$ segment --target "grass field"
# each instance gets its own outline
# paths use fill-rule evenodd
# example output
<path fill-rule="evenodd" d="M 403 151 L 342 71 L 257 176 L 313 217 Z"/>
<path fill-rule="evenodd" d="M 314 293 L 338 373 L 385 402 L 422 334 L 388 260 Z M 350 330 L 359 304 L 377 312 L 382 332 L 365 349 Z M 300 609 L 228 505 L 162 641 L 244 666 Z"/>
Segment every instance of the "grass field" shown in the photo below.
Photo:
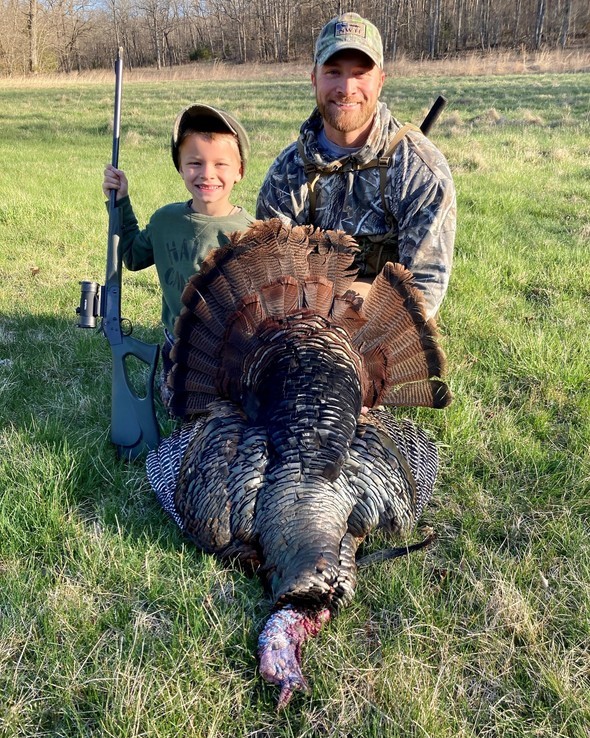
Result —
<path fill-rule="evenodd" d="M 0 87 L 0 656 L 0 736 L 207 737 L 472 737 L 589 738 L 590 732 L 590 402 L 588 318 L 590 299 L 590 77 L 589 73 L 390 79 L 382 95 L 400 120 L 419 122 L 439 92 L 451 101 L 432 137 L 449 159 L 457 186 L 459 215 L 454 271 L 440 321 L 455 401 L 446 411 L 409 411 L 440 443 L 442 466 L 436 496 L 420 522 L 437 530 L 438 544 L 426 551 L 362 571 L 355 601 L 304 652 L 304 666 L 312 684 L 311 695 L 297 695 L 286 713 L 275 714 L 276 691 L 260 683 L 255 658 L 257 634 L 270 610 L 258 584 L 187 545 L 153 500 L 141 464 L 118 463 L 109 441 L 110 349 L 102 336 L 75 328 L 80 279 L 104 280 L 107 220 L 99 184 L 111 148 L 112 83 Z M 159 205 L 186 197 L 169 155 L 169 133 L 175 114 L 188 102 L 203 101 L 235 111 L 251 134 L 253 156 L 235 199 L 253 213 L 258 186 L 274 155 L 293 139 L 314 101 L 306 77 L 282 80 L 130 82 L 124 87 L 121 165 L 128 173 L 134 205 L 142 223 Z M 123 308 L 142 340 L 160 341 L 158 283 L 152 270 L 124 276 Z"/>

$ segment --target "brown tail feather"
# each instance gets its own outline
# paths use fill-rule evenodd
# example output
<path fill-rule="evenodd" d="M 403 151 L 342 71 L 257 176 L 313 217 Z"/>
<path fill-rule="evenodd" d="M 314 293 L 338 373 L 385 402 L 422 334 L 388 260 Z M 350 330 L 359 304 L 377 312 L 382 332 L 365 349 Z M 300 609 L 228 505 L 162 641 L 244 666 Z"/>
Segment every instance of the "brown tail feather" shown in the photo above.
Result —
<path fill-rule="evenodd" d="M 170 384 L 175 391 L 197 393 L 213 394 L 216 390 L 216 385 L 209 374 L 206 374 L 197 370 L 189 369 L 182 370 L 179 368 L 173 367 Z"/>
<path fill-rule="evenodd" d="M 349 336 L 354 336 L 366 324 L 366 319 L 362 311 L 363 299 L 356 293 L 349 289 L 343 296 L 335 296 L 329 318 L 336 324 L 345 329 Z"/>
<path fill-rule="evenodd" d="M 172 361 L 180 363 L 178 358 L 181 347 L 184 351 L 193 350 L 194 347 L 198 346 L 200 352 L 204 352 L 211 356 L 216 355 L 219 345 L 219 337 L 210 332 L 207 325 L 190 319 L 191 314 L 187 312 L 187 316 L 182 314 L 176 322 L 175 331 L 177 338 L 170 354 Z"/>
<path fill-rule="evenodd" d="M 288 276 L 281 276 L 280 278 L 261 287 L 259 291 L 259 294 L 265 308 L 266 316 L 281 317 L 297 311 L 301 306 L 300 288 L 298 282 L 295 278 Z"/>
<path fill-rule="evenodd" d="M 324 276 L 318 276 L 318 277 L 307 279 L 303 282 L 303 303 L 304 307 L 315 313 L 322 315 L 322 317 L 328 317 L 331 310 L 334 298 L 334 284 Z"/>
<path fill-rule="evenodd" d="M 362 351 L 361 346 L 366 345 L 370 347 L 373 341 L 388 332 L 399 334 L 412 327 L 425 324 L 425 316 L 422 296 L 419 290 L 413 286 L 412 274 L 400 264 L 387 263 L 381 273 L 375 278 L 363 305 L 363 313 L 367 320 L 366 326 L 354 337 L 354 344 Z"/>
<path fill-rule="evenodd" d="M 437 331 L 434 322 L 426 320 L 423 297 L 414 283 L 412 275 L 400 264 L 387 263 L 373 283 L 361 310 L 366 322 L 352 337 L 353 344 L 362 356 L 368 377 L 368 394 L 363 400 L 369 408 L 377 404 L 390 404 L 389 397 L 395 397 L 395 405 L 403 395 L 407 403 L 431 406 L 435 400 L 432 390 L 421 388 L 399 394 L 391 388 L 442 376 L 445 368 L 445 357 L 437 342 Z"/>
<path fill-rule="evenodd" d="M 351 288 L 353 282 L 357 275 L 357 269 L 354 265 L 354 258 L 359 249 L 354 239 L 342 232 L 316 230 L 310 237 L 310 243 L 314 243 L 314 250 L 310 252 L 308 260 L 310 276 L 324 276 L 335 285 L 333 295 L 341 295 Z"/>
<path fill-rule="evenodd" d="M 444 382 L 434 379 L 411 383 L 391 388 L 380 400 L 381 404 L 402 407 L 420 406 L 441 409 L 448 406 L 452 400 L 452 395 L 448 387 Z"/>
<path fill-rule="evenodd" d="M 218 393 L 208 394 L 203 392 L 194 394 L 185 392 L 175 391 L 170 401 L 169 409 L 172 414 L 178 417 L 189 417 L 204 413 L 206 413 L 211 402 L 218 399 Z"/>

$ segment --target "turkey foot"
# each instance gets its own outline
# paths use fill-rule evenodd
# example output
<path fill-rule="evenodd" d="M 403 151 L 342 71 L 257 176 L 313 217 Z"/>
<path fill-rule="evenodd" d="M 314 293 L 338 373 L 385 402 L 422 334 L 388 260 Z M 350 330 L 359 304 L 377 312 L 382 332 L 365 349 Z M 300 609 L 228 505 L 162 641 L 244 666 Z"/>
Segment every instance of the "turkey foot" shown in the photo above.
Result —
<path fill-rule="evenodd" d="M 301 669 L 301 658 L 302 646 L 308 638 L 316 636 L 323 624 L 330 619 L 329 609 L 314 611 L 304 609 L 300 610 L 288 605 L 270 617 L 259 637 L 258 645 L 259 667 L 261 675 L 267 682 L 275 684 L 281 688 L 277 706 L 278 711 L 285 708 L 295 690 L 309 691 L 309 687 Z"/>

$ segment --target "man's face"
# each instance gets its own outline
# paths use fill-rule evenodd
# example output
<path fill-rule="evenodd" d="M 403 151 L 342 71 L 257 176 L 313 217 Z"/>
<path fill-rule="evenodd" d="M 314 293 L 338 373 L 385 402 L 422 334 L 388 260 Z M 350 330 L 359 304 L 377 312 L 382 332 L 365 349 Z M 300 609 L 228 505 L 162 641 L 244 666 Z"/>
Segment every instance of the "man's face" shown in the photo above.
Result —
<path fill-rule="evenodd" d="M 354 138 L 368 135 L 384 80 L 384 72 L 371 61 L 364 53 L 353 50 L 345 50 L 335 54 L 323 65 L 315 68 L 312 74 L 312 83 L 315 91 L 317 106 L 324 120 L 328 137 L 330 137 L 330 129 L 346 136 L 351 145 L 355 144 Z"/>

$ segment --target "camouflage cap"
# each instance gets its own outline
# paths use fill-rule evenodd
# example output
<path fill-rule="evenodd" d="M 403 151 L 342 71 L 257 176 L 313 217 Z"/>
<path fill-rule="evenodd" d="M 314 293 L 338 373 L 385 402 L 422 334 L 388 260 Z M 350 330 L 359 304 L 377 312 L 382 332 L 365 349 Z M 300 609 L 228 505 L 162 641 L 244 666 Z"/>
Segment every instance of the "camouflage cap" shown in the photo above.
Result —
<path fill-rule="evenodd" d="M 250 143 L 246 131 L 236 118 L 225 111 L 203 104 L 196 104 L 183 109 L 178 115 L 174 124 L 171 141 L 171 152 L 176 169 L 179 170 L 179 146 L 183 133 L 188 129 L 195 131 L 212 132 L 226 132 L 234 134 L 237 138 L 243 168 L 245 168 L 250 152 Z"/>
<path fill-rule="evenodd" d="M 345 49 L 355 49 L 366 54 L 379 68 L 383 68 L 383 47 L 380 33 L 376 26 L 356 13 L 346 13 L 330 20 L 322 29 L 316 42 L 314 64 L 322 66 L 334 54 Z"/>

